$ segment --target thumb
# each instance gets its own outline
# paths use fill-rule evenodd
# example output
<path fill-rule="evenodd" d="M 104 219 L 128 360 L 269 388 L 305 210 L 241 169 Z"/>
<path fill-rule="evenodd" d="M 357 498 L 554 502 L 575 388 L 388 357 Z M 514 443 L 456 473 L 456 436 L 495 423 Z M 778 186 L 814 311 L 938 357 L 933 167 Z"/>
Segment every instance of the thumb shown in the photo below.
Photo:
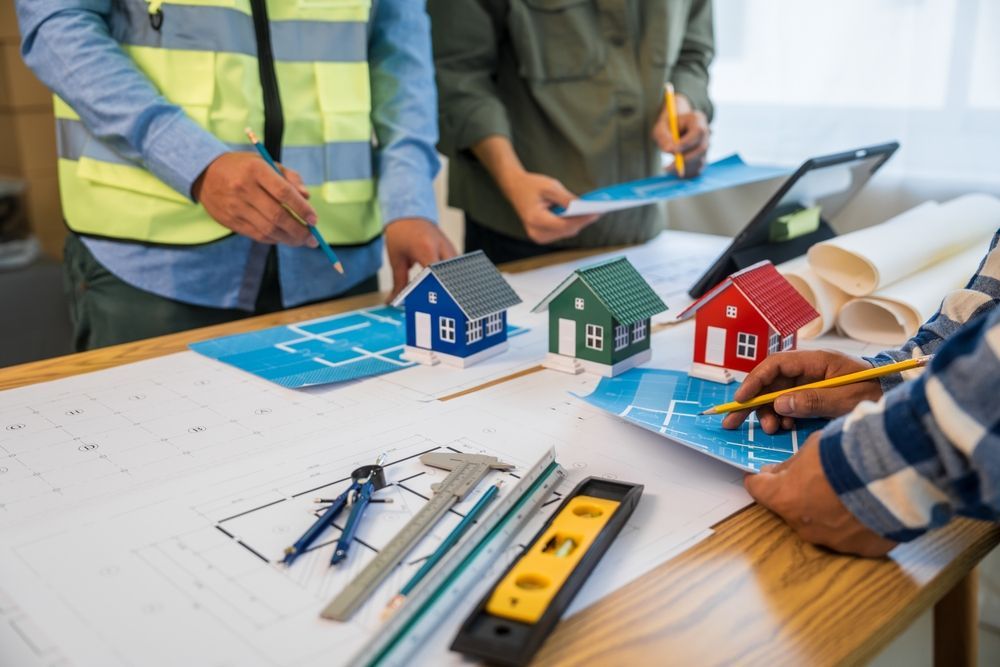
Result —
<path fill-rule="evenodd" d="M 821 392 L 814 389 L 806 389 L 797 391 L 778 397 L 774 403 L 774 411 L 783 416 L 802 418 L 835 416 L 840 413 L 833 410 L 828 399 L 828 392 Z"/>
<path fill-rule="evenodd" d="M 549 183 L 542 191 L 543 196 L 552 202 L 562 207 L 567 207 L 572 200 L 577 197 L 571 192 L 559 181 L 555 179 L 551 179 Z"/>
<path fill-rule="evenodd" d="M 747 491 L 758 503 L 767 508 L 773 510 L 773 500 L 779 491 L 780 487 L 779 474 L 772 472 L 761 472 L 759 473 L 746 475 L 744 479 L 744 485 Z"/>

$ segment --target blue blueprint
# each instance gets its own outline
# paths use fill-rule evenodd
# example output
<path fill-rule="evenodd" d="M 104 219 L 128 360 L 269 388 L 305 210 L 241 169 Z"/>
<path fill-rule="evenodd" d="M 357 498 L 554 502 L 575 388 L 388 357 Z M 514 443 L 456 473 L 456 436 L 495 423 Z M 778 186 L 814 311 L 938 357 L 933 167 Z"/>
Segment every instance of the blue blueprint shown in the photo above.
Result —
<path fill-rule="evenodd" d="M 296 388 L 349 381 L 387 373 L 416 364 L 401 357 L 405 344 L 405 311 L 386 306 L 382 306 L 299 323 L 214 339 L 189 345 L 192 350 L 288 388 Z M 525 329 L 508 325 L 508 337 L 521 333 Z"/>
<path fill-rule="evenodd" d="M 631 370 L 615 378 L 603 378 L 592 394 L 581 398 L 592 405 L 669 439 L 751 472 L 758 472 L 761 466 L 784 461 L 792 455 L 810 434 L 823 426 L 826 420 L 800 420 L 795 431 L 782 431 L 773 435 L 765 434 L 752 415 L 739 430 L 726 430 L 721 427 L 722 415 L 699 416 L 705 409 L 732 400 L 738 385 L 726 385 L 689 377 L 684 371 L 641 369 Z"/>
<path fill-rule="evenodd" d="M 790 169 L 768 166 L 748 166 L 739 156 L 734 154 L 705 167 L 701 174 L 691 179 L 680 179 L 674 173 L 607 187 L 589 192 L 580 197 L 581 202 L 618 202 L 625 201 L 648 202 L 695 196 L 731 187 L 760 181 L 788 174 Z M 554 212 L 561 214 L 565 210 L 556 208 Z"/>

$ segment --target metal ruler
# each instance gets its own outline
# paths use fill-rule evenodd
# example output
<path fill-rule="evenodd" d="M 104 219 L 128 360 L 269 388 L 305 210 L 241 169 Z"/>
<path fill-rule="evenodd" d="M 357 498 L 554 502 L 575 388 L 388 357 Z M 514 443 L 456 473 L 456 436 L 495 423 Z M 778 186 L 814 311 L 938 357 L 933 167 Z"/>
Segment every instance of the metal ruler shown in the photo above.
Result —
<path fill-rule="evenodd" d="M 420 461 L 426 465 L 452 471 L 441 483 L 432 485 L 433 496 L 403 527 L 397 534 L 375 557 L 329 604 L 320 615 L 324 618 L 341 621 L 347 621 L 360 605 L 369 599 L 373 592 L 449 509 L 457 503 L 482 480 L 491 469 L 504 470 L 514 469 L 513 465 L 500 462 L 496 457 L 474 454 L 434 452 L 420 456 Z"/>
<path fill-rule="evenodd" d="M 499 500 L 496 508 L 474 526 L 465 537 L 425 578 L 407 598 L 405 603 L 348 663 L 354 665 L 407 666 L 412 653 L 423 646 L 428 637 L 445 626 L 456 605 L 470 600 L 468 594 L 472 587 L 489 579 L 488 574 L 510 543 L 536 514 L 551 492 L 565 475 L 554 459 L 554 450 L 550 452 L 522 477 L 518 485 Z"/>

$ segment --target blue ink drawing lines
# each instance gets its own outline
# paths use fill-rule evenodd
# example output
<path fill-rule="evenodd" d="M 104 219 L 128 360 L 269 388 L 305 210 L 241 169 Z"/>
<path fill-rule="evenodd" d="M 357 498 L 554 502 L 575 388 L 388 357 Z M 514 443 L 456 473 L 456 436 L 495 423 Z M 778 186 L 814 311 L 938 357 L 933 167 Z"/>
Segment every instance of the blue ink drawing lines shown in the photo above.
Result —
<path fill-rule="evenodd" d="M 415 365 L 401 357 L 405 342 L 405 316 L 403 311 L 383 306 L 190 344 L 194 351 L 285 387 L 294 388 L 343 382 L 384 374 Z M 508 337 L 523 332 L 521 328 L 508 326 Z"/>
<path fill-rule="evenodd" d="M 758 472 L 763 465 L 782 462 L 791 456 L 811 433 L 826 424 L 823 420 L 800 420 L 795 430 L 768 435 L 761 430 L 753 414 L 739 430 L 726 430 L 721 427 L 722 415 L 703 416 L 698 413 L 711 406 L 732 400 L 738 385 L 725 385 L 689 377 L 682 371 L 648 369 L 634 369 L 614 378 L 603 378 L 591 395 L 579 397 L 590 404 L 650 431 L 747 471 Z"/>

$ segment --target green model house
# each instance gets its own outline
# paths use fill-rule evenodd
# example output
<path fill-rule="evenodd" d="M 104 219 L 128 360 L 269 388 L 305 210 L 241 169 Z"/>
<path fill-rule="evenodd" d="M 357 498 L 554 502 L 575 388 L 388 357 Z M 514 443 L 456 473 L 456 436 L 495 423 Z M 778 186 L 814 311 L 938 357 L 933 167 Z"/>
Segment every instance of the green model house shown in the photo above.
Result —
<path fill-rule="evenodd" d="M 664 303 L 626 258 L 621 257 L 575 271 L 534 308 L 533 312 L 549 311 L 549 353 L 544 363 L 546 367 L 572 373 L 586 371 L 607 376 L 613 376 L 647 361 L 651 356 L 649 337 L 651 317 L 668 309 Z"/>

